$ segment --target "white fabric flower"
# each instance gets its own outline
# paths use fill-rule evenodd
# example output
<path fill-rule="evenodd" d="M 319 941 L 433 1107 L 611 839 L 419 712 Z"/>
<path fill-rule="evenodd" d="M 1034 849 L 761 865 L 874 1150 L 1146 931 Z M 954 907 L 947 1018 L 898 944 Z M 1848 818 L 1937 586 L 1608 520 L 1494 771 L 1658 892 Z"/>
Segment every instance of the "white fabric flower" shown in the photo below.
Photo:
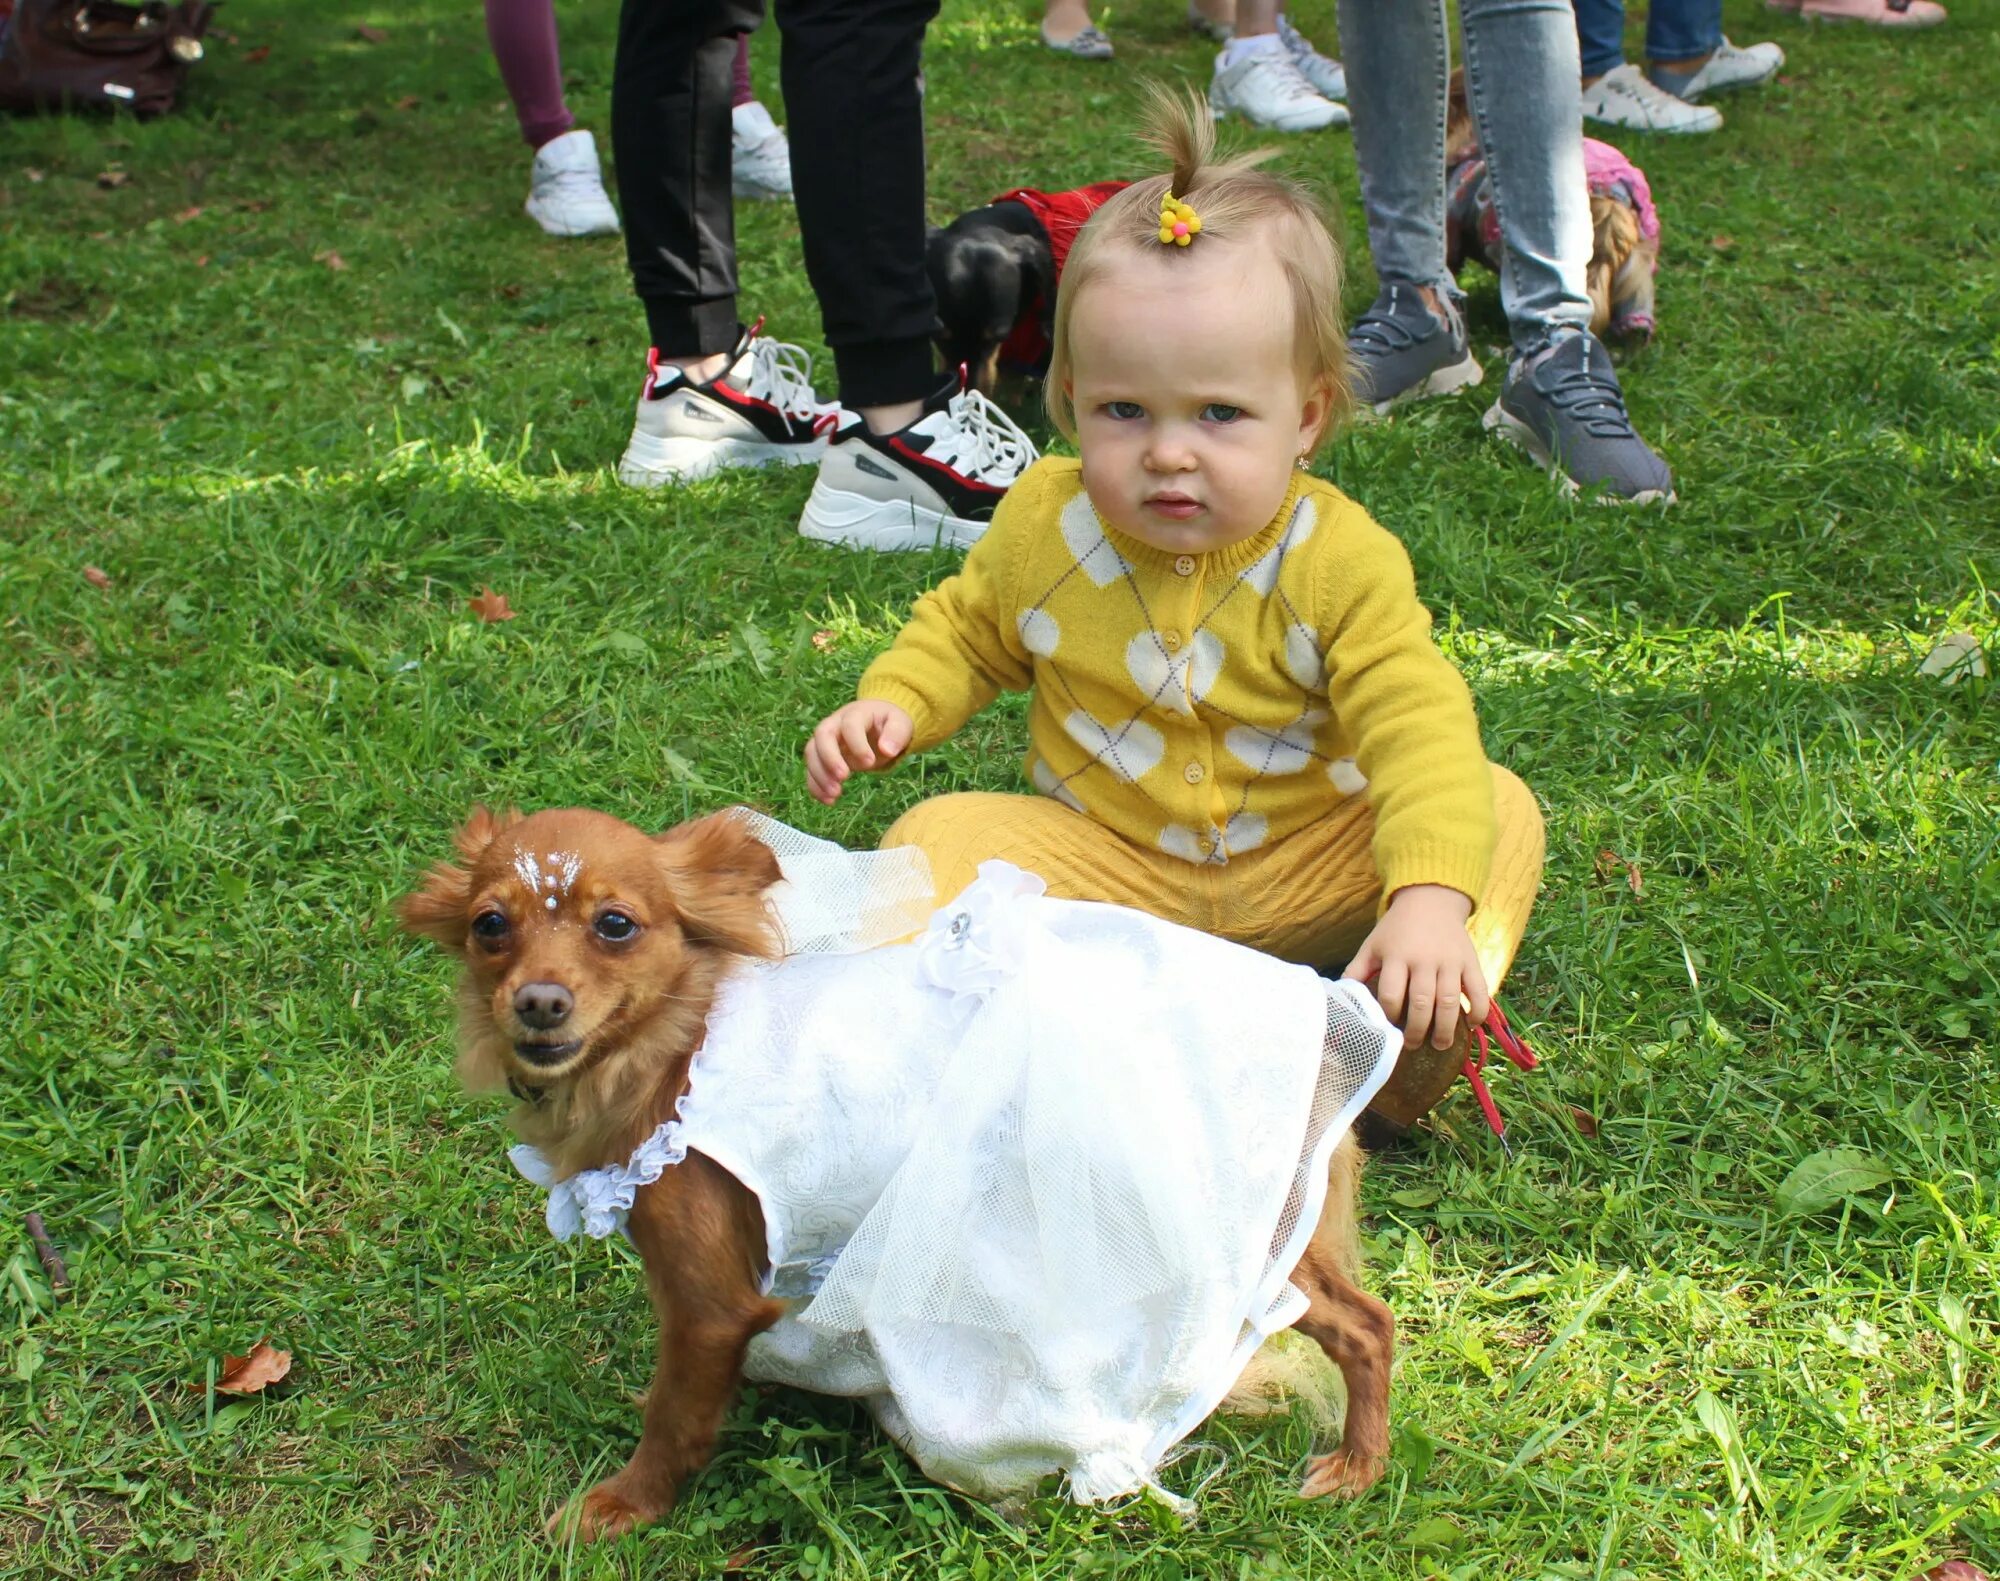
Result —
<path fill-rule="evenodd" d="M 1032 908 L 1022 903 L 1044 896 L 1047 886 L 1040 877 L 1001 860 L 981 862 L 976 879 L 952 902 L 936 912 L 918 943 L 925 977 L 933 985 L 959 995 L 983 995 L 1019 972 L 1038 924 Z"/>
<path fill-rule="evenodd" d="M 679 1120 L 667 1120 L 639 1145 L 626 1163 L 582 1171 L 566 1179 L 556 1179 L 554 1168 L 546 1156 L 533 1146 L 519 1145 L 509 1150 L 509 1158 L 524 1177 L 549 1191 L 546 1220 L 550 1233 L 564 1242 L 581 1232 L 599 1240 L 615 1233 L 624 1233 L 637 1190 L 658 1180 L 665 1169 L 684 1160 L 687 1150 Z"/>

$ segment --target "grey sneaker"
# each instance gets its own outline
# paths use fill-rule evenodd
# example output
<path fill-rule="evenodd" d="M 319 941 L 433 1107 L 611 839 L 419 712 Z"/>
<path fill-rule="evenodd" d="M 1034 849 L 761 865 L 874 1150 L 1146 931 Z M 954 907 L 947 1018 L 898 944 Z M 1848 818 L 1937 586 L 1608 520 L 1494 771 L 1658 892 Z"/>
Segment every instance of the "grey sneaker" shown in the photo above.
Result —
<path fill-rule="evenodd" d="M 1444 295 L 1447 319 L 1442 321 L 1431 311 L 1417 287 L 1405 282 L 1386 282 L 1374 304 L 1356 321 L 1349 335 L 1350 383 L 1356 401 L 1381 415 L 1402 404 L 1424 396 L 1444 394 L 1482 382 L 1484 372 L 1469 348 L 1462 320 L 1450 298 Z"/>
<path fill-rule="evenodd" d="M 1500 398 L 1484 416 L 1483 425 L 1490 432 L 1519 446 L 1563 483 L 1568 493 L 1587 488 L 1601 489 L 1606 503 L 1630 504 L 1673 503 L 1671 470 L 1633 429 L 1610 357 L 1594 337 L 1581 331 L 1561 338 L 1538 359 L 1519 358 L 1510 366 Z"/>

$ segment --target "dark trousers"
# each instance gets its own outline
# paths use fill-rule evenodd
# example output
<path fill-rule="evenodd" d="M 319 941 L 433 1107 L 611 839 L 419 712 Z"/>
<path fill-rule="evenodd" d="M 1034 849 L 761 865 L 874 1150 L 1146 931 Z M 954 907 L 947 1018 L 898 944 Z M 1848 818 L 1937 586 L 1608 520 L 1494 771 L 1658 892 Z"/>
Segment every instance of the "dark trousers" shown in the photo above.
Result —
<path fill-rule="evenodd" d="M 805 265 L 837 364 L 840 400 L 853 408 L 919 399 L 937 386 L 930 339 L 936 312 L 925 266 L 925 186 L 921 59 L 923 36 L 939 0 L 775 0 L 782 40 L 782 83 Z M 731 179 L 731 68 L 737 40 L 761 22 L 764 0 L 623 0 L 613 88 L 612 136 L 630 265 L 654 343 L 664 357 L 705 355 L 730 350 L 740 332 Z"/>

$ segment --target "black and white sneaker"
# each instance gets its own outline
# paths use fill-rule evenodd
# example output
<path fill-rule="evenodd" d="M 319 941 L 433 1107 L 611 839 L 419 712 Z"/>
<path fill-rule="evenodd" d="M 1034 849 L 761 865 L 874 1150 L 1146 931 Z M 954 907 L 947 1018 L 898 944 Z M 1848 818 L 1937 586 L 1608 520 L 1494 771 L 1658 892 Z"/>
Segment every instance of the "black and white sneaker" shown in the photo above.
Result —
<path fill-rule="evenodd" d="M 657 349 L 649 351 L 647 376 L 630 441 L 617 469 L 621 483 L 648 489 L 703 478 L 725 468 L 812 464 L 820 460 L 841 413 L 837 402 L 820 402 L 811 387 L 811 357 L 798 346 L 761 337 L 762 319 L 745 331 L 723 373 L 706 382 L 693 382 L 679 368 L 661 365 Z"/>
<path fill-rule="evenodd" d="M 927 549 L 937 545 L 967 549 L 982 535 L 1005 491 L 1039 455 L 1033 443 L 994 403 L 953 375 L 926 403 L 920 419 L 892 435 L 876 436 L 857 415 L 846 420 L 833 436 L 799 525 L 802 536 L 877 551 Z"/>

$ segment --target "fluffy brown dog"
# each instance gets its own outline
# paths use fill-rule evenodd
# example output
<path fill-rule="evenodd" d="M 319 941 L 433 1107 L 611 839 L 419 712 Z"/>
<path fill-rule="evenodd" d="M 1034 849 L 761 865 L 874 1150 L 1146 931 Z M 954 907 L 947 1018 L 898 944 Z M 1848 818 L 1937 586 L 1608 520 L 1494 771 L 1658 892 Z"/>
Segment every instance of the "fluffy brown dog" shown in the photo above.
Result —
<path fill-rule="evenodd" d="M 718 814 L 650 837 L 614 818 L 586 810 L 545 811 L 526 818 L 476 808 L 457 836 L 459 863 L 439 863 L 401 907 L 403 924 L 460 957 L 458 1073 L 472 1090 L 507 1088 L 517 1099 L 510 1125 L 554 1162 L 561 1176 L 622 1160 L 675 1109 L 720 984 L 741 961 L 773 955 L 779 946 L 764 894 L 781 876 L 775 856 L 732 814 Z M 588 1491 L 569 1516 L 584 1539 L 615 1534 L 665 1515 L 685 1478 L 707 1461 L 751 1339 L 781 1318 L 787 1305 L 762 1293 L 766 1239 L 755 1196 L 699 1151 L 638 1192 L 626 1227 L 643 1262 L 659 1327 L 658 1366 L 637 1448 L 625 1468 Z M 1310 1463 L 1301 1494 L 1360 1493 L 1385 1467 L 1393 1316 L 1352 1282 L 1358 1150 L 1350 1137 L 1336 1151 L 1322 1221 L 1292 1278 L 1311 1303 L 1298 1325 L 1342 1371 L 1349 1404 L 1340 1448 Z"/>

